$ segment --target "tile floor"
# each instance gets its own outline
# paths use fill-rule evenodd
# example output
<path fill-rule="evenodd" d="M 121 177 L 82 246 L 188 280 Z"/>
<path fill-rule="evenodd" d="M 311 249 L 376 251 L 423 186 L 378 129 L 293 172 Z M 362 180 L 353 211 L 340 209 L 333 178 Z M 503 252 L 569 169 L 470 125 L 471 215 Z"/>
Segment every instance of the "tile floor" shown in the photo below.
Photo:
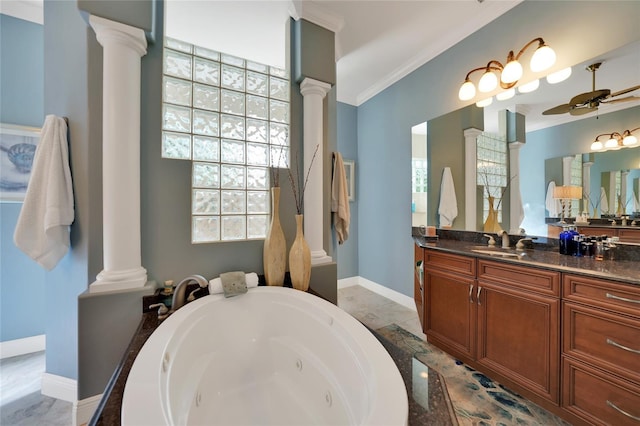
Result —
<path fill-rule="evenodd" d="M 567 425 L 563 421 L 462 364 L 443 352 L 427 343 L 416 312 L 363 287 L 357 285 L 338 289 L 338 306 L 348 312 L 367 326 L 378 331 L 401 348 L 412 353 L 419 359 L 439 371 L 446 381 L 459 424 L 463 426 L 480 425 Z M 12 425 L 71 425 L 71 404 L 40 395 L 40 383 L 45 364 L 43 352 L 0 360 L 0 425 L 7 426 Z"/>
<path fill-rule="evenodd" d="M 44 396 L 40 393 L 42 375 L 45 370 L 45 355 L 43 351 L 30 354 L 23 355 L 0 360 L 0 425 L 5 426 L 67 426 L 72 424 L 72 404 L 67 402 Z"/>

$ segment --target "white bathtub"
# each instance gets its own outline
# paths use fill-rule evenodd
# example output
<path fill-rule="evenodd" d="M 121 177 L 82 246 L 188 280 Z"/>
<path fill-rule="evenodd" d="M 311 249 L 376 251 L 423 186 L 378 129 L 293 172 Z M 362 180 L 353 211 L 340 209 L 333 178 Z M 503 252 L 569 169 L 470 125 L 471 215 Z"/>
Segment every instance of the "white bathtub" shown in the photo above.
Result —
<path fill-rule="evenodd" d="M 408 401 L 404 383 L 395 363 L 375 337 L 359 322 L 336 306 L 310 294 L 282 287 L 257 287 L 242 295 L 227 299 L 220 295 L 207 296 L 190 303 L 166 319 L 149 338 L 137 356 L 126 382 L 121 412 L 123 425 L 204 425 L 407 425 Z"/>

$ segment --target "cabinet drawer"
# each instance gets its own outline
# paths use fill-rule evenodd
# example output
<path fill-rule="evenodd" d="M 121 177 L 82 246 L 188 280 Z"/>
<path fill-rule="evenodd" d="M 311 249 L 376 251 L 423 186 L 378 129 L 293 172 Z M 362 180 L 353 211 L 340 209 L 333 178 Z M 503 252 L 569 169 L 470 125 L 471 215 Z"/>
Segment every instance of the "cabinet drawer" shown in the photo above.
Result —
<path fill-rule="evenodd" d="M 476 258 L 445 253 L 435 250 L 425 249 L 424 257 L 425 265 L 430 268 L 436 268 L 469 276 L 475 278 L 476 270 Z"/>
<path fill-rule="evenodd" d="M 617 312 L 626 313 L 638 318 L 640 311 L 640 286 L 636 286 L 628 284 L 624 284 L 577 275 L 565 274 L 563 277 L 563 299 L 568 300 L 575 301 L 614 310 Z"/>
<path fill-rule="evenodd" d="M 563 408 L 593 424 L 606 424 L 620 426 L 637 426 L 640 421 L 640 386 L 631 382 L 626 381 L 609 374 L 605 374 L 584 364 L 565 357 L 563 361 Z"/>
<path fill-rule="evenodd" d="M 625 242 L 640 243 L 640 230 L 638 229 L 619 229 L 618 231 L 618 235 L 621 242 Z"/>
<path fill-rule="evenodd" d="M 482 260 L 478 260 L 478 279 L 489 280 L 510 286 L 528 290 L 533 290 L 539 293 L 558 297 L 560 293 L 560 272 L 552 271 L 530 267 L 523 267 L 497 262 Z"/>
<path fill-rule="evenodd" d="M 611 370 L 626 377 L 640 382 L 640 321 L 621 315 L 616 315 L 609 312 L 572 303 L 563 302 L 563 314 L 564 334 L 563 349 L 564 353 Z"/>

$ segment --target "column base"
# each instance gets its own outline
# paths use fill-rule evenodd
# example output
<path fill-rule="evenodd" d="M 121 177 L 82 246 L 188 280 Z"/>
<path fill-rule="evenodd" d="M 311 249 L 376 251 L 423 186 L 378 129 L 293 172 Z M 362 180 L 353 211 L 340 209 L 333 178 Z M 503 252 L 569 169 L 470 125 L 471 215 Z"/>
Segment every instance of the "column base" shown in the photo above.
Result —
<path fill-rule="evenodd" d="M 319 251 L 315 251 L 311 252 L 311 266 L 318 265 L 333 262 L 333 260 L 329 255 L 328 257 L 326 253 L 323 249 Z"/>
<path fill-rule="evenodd" d="M 89 293 L 95 293 L 133 289 L 144 287 L 147 281 L 147 272 L 145 268 L 141 267 L 126 270 L 114 271 L 108 271 L 104 270 L 99 273 L 96 278 L 96 281 L 91 284 L 89 288 Z"/>

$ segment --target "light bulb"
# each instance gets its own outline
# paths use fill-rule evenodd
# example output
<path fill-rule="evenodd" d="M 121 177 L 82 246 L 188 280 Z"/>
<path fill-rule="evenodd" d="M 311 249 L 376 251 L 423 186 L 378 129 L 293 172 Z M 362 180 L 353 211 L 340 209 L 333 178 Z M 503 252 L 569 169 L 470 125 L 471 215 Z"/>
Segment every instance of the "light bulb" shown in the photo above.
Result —
<path fill-rule="evenodd" d="M 511 60 L 513 61 L 508 62 L 502 71 L 501 76 L 501 81 L 507 84 L 516 82 L 522 77 L 523 73 L 523 68 L 521 64 L 516 60 Z"/>
<path fill-rule="evenodd" d="M 554 51 L 548 45 L 543 45 L 536 50 L 533 55 L 530 62 L 530 67 L 533 72 L 538 72 L 543 71 L 551 67 L 555 63 L 556 59 L 556 55 Z"/>
<path fill-rule="evenodd" d="M 514 87 L 503 92 L 497 94 L 496 97 L 497 100 L 501 101 L 509 99 L 515 96 L 515 91 Z"/>
<path fill-rule="evenodd" d="M 478 88 L 480 92 L 490 92 L 496 88 L 498 84 L 498 80 L 496 75 L 488 69 L 482 76 L 478 84 Z"/>
<path fill-rule="evenodd" d="M 518 91 L 521 93 L 529 93 L 535 91 L 539 86 L 539 81 L 537 78 L 536 80 L 518 87 Z"/>
<path fill-rule="evenodd" d="M 563 69 L 556 72 L 548 75 L 546 78 L 547 82 L 551 84 L 556 84 L 565 80 L 570 76 L 572 72 L 572 68 L 568 66 L 568 68 Z"/>
<path fill-rule="evenodd" d="M 638 142 L 637 138 L 634 136 L 630 134 L 623 138 L 623 145 L 626 146 L 633 146 L 637 144 Z"/>
<path fill-rule="evenodd" d="M 476 106 L 479 107 L 485 107 L 491 105 L 493 101 L 493 99 L 494 98 L 490 97 L 489 98 L 476 102 Z"/>
<path fill-rule="evenodd" d="M 604 143 L 605 148 L 609 149 L 618 147 L 618 140 L 612 137 Z"/>
<path fill-rule="evenodd" d="M 592 143 L 590 148 L 591 148 L 592 151 L 599 151 L 603 149 L 603 145 L 602 142 L 596 140 Z"/>
<path fill-rule="evenodd" d="M 467 80 L 466 80 L 460 88 L 459 93 L 459 99 L 463 101 L 466 101 L 471 99 L 475 96 L 476 92 L 475 86 L 474 85 L 471 81 Z"/>

